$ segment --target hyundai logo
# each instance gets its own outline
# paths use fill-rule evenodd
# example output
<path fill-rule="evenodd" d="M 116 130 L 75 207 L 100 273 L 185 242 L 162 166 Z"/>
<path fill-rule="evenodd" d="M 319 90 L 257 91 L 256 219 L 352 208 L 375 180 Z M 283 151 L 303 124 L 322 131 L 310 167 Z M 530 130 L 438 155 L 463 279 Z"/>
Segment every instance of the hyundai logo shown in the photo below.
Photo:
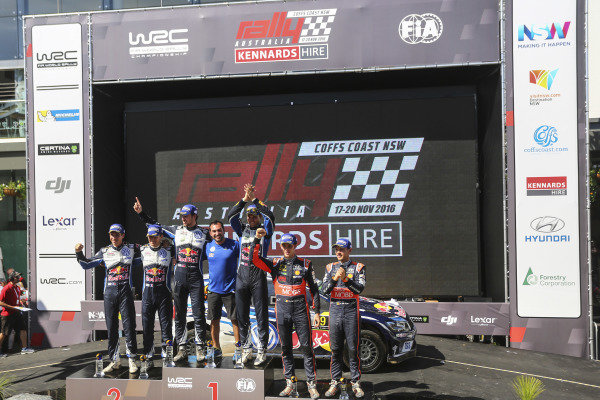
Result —
<path fill-rule="evenodd" d="M 557 232 L 563 229 L 565 225 L 564 221 L 558 218 L 550 216 L 540 217 L 536 218 L 531 221 L 530 226 L 534 231 L 545 233 Z"/>

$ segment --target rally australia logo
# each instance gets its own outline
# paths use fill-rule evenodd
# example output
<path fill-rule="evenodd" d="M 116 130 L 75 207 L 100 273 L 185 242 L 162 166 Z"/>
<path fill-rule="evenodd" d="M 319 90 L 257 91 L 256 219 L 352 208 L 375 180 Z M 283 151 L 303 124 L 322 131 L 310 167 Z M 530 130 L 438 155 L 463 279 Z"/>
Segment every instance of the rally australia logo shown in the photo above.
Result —
<path fill-rule="evenodd" d="M 234 55 L 236 63 L 270 62 L 279 61 L 288 61 L 312 59 L 328 59 L 328 42 L 332 29 L 337 9 L 320 9 L 318 10 L 307 10 L 274 12 L 271 19 L 242 21 L 238 28 L 235 44 Z"/>
<path fill-rule="evenodd" d="M 423 14 L 411 14 L 403 18 L 399 25 L 398 30 L 401 39 L 408 44 L 432 43 L 436 41 L 441 37 L 443 30 L 443 24 L 441 19 L 437 15 L 429 13 Z"/>
<path fill-rule="evenodd" d="M 187 33 L 188 29 L 157 30 L 153 30 L 147 33 L 141 32 L 139 33 L 129 32 L 129 45 L 130 43 L 129 53 L 131 58 L 164 57 L 186 55 L 189 50 Z"/>

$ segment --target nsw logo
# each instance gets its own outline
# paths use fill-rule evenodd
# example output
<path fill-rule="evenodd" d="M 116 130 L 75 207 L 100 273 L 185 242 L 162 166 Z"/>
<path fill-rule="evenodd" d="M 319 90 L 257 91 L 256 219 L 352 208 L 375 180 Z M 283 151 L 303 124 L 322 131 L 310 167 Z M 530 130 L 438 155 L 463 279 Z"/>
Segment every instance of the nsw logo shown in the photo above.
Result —
<path fill-rule="evenodd" d="M 563 22 L 555 22 L 544 24 L 539 24 L 519 25 L 517 33 L 518 42 L 525 42 L 518 45 L 519 48 L 526 48 L 562 46 L 570 46 L 570 42 L 564 41 L 567 37 L 571 23 L 571 21 L 567 21 Z M 531 42 L 547 42 L 545 43 L 529 43 Z"/>
<path fill-rule="evenodd" d="M 437 15 L 429 13 L 423 14 L 411 14 L 403 18 L 399 25 L 398 30 L 401 39 L 408 44 L 431 43 L 435 42 L 441 37 L 443 30 L 443 24 L 441 19 Z"/>

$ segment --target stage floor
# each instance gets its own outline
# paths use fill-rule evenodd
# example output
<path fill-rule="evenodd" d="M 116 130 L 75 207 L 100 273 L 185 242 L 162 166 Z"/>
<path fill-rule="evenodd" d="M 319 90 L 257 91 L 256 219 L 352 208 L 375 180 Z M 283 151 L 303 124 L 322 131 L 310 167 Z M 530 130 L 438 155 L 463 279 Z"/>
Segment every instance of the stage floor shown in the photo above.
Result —
<path fill-rule="evenodd" d="M 390 365 L 375 374 L 364 374 L 362 380 L 371 384 L 375 395 L 381 399 L 459 399 L 463 400 L 494 399 L 504 400 L 513 397 L 511 383 L 519 374 L 530 374 L 538 376 L 546 386 L 543 399 L 600 399 L 600 363 L 571 357 L 552 355 L 485 344 L 473 343 L 451 339 L 419 335 L 417 357 L 399 365 Z M 66 348 L 49 349 L 26 355 L 13 355 L 0 360 L 0 375 L 6 373 L 14 378 L 14 393 L 26 393 L 43 392 L 64 387 L 66 377 L 74 373 L 92 362 L 95 353 L 106 350 L 106 342 L 76 344 Z M 318 364 L 318 379 L 324 381 L 329 380 L 329 363 L 322 359 Z M 275 368 L 275 380 L 282 379 L 281 360 L 275 359 L 273 364 Z M 297 374 L 300 380 L 305 380 L 301 359 L 296 361 Z M 137 340 L 141 344 L 141 334 Z"/>

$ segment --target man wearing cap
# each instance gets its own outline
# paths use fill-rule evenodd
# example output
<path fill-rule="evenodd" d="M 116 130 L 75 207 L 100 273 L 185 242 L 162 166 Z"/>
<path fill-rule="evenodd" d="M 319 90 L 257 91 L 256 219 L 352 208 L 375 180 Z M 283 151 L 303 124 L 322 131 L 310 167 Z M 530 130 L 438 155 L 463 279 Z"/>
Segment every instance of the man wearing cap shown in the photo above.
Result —
<path fill-rule="evenodd" d="M 209 278 L 207 294 L 207 317 L 211 322 L 211 336 L 215 351 L 217 357 L 222 355 L 219 336 L 220 332 L 220 324 L 222 307 L 225 306 L 227 315 L 231 320 L 234 338 L 236 343 L 239 341 L 239 332 L 236 311 L 235 292 L 238 258 L 240 250 L 239 242 L 224 236 L 224 227 L 222 221 L 216 220 L 209 225 L 210 234 L 213 240 L 205 248 L 205 257 L 208 261 L 209 271 Z"/>
<path fill-rule="evenodd" d="M 251 250 L 256 232 L 261 227 L 266 230 L 266 235 L 261 238 L 261 242 L 258 246 L 260 255 L 266 257 L 274 227 L 274 216 L 264 203 L 256 199 L 254 185 L 246 184 L 244 188 L 245 194 L 242 200 L 234 205 L 227 215 L 227 219 L 235 232 L 239 237 L 241 249 L 236 284 L 236 296 L 237 318 L 240 330 L 240 339 L 244 346 L 241 362 L 245 363 L 252 359 L 252 344 L 250 331 L 250 303 L 252 299 L 255 310 L 259 340 L 257 358 L 254 364 L 259 365 L 266 361 L 266 352 L 269 336 L 268 307 L 268 295 L 266 273 L 252 264 Z M 246 208 L 247 224 L 241 223 L 240 214 L 248 202 L 252 203 Z M 264 219 L 261 224 L 260 215 Z"/>
<path fill-rule="evenodd" d="M 292 378 L 295 374 L 292 338 L 293 329 L 295 328 L 302 349 L 308 390 L 312 399 L 317 399 L 319 395 L 316 385 L 316 376 L 315 357 L 313 352 L 311 322 L 306 296 L 306 286 L 308 286 L 312 297 L 312 308 L 315 313 L 312 324 L 317 327 L 319 323 L 320 296 L 311 261 L 296 256 L 295 250 L 297 242 L 296 237 L 289 233 L 282 235 L 279 242 L 284 258 L 276 258 L 272 261 L 260 255 L 260 247 L 261 239 L 267 234 L 265 229 L 259 228 L 255 235 L 252 261 L 254 265 L 271 274 L 276 296 L 276 311 L 277 329 L 279 334 L 282 351 L 282 360 L 286 382 L 286 386 L 280 394 L 281 397 L 289 396 L 294 388 Z"/>
<path fill-rule="evenodd" d="M 330 312 L 329 331 L 331 351 L 331 374 L 332 378 L 329 389 L 325 393 L 325 397 L 333 397 L 338 391 L 339 382 L 342 377 L 342 371 L 344 339 L 347 341 L 352 387 L 355 397 L 359 398 L 363 397 L 364 393 L 360 386 L 360 361 L 358 352 L 360 331 L 359 295 L 364 289 L 366 281 L 364 264 L 351 261 L 349 257 L 352 250 L 351 242 L 347 239 L 338 239 L 336 243 L 332 246 L 338 261 L 327 265 L 321 289 L 324 295 L 330 295 Z"/>
<path fill-rule="evenodd" d="M 157 311 L 161 328 L 162 346 L 162 357 L 166 356 L 166 342 L 173 339 L 172 330 L 173 303 L 170 291 L 171 268 L 174 257 L 174 250 L 172 246 L 162 247 L 163 232 L 159 225 L 149 225 L 147 232 L 148 244 L 141 246 L 140 251 L 144 274 L 144 282 L 142 298 L 143 351 L 149 361 L 147 367 L 153 367 L 154 345 L 154 327 L 155 315 Z"/>
<path fill-rule="evenodd" d="M 109 372 L 120 368 L 119 349 L 119 313 L 120 313 L 126 340 L 126 352 L 129 364 L 129 373 L 135 373 L 138 369 L 135 363 L 137 349 L 135 312 L 132 288 L 132 278 L 131 269 L 135 258 L 140 256 L 138 245 L 124 243 L 125 231 L 121 224 L 112 224 L 109 229 L 110 245 L 102 248 L 89 260 L 83 253 L 84 246 L 80 243 L 75 246 L 77 260 L 83 269 L 89 269 L 102 265 L 106 268 L 106 274 L 104 282 L 104 302 L 105 316 L 108 334 L 108 350 L 110 362 L 103 372 Z"/>
<path fill-rule="evenodd" d="M 21 353 L 33 353 L 32 349 L 26 347 L 27 339 L 26 322 L 21 311 L 16 308 L 20 305 L 21 290 L 17 285 L 21 278 L 20 273 L 13 270 L 8 276 L 8 283 L 4 286 L 0 292 L 0 304 L 3 308 L 0 314 L 1 327 L 0 334 L 0 349 L 6 337 L 7 339 L 13 330 L 20 336 L 21 343 L 23 347 Z M 0 358 L 6 357 L 6 354 L 0 352 Z"/>
<path fill-rule="evenodd" d="M 206 351 L 205 346 L 206 324 L 204 298 L 204 283 L 202 269 L 202 257 L 208 238 L 208 230 L 197 226 L 197 208 L 193 205 L 189 204 L 182 207 L 179 214 L 182 220 L 183 225 L 162 225 L 163 233 L 174 239 L 176 262 L 174 274 L 175 283 L 173 291 L 175 310 L 175 340 L 178 345 L 178 351 L 173 360 L 178 361 L 187 356 L 187 331 L 186 327 L 187 303 L 188 296 L 190 297 L 195 329 L 196 356 L 198 361 L 204 361 Z M 133 209 L 146 224 L 158 224 L 156 221 L 143 212 L 141 203 L 137 197 Z"/>

